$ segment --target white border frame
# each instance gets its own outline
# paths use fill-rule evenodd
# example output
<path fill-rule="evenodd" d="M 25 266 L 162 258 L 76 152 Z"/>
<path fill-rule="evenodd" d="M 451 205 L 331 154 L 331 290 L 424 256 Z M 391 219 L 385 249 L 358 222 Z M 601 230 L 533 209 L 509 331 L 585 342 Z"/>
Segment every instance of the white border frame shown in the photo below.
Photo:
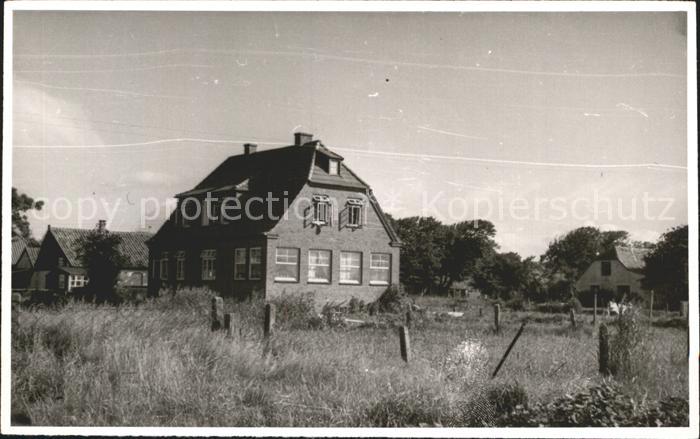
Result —
<path fill-rule="evenodd" d="M 103 1 L 15 1 L 4 3 L 4 29 L 3 134 L 2 219 L 11 217 L 12 156 L 12 115 L 4 110 L 12 107 L 13 58 L 13 11 L 30 10 L 164 11 L 270 11 L 399 12 L 569 12 L 584 11 L 588 12 L 677 11 L 687 12 L 687 103 L 689 254 L 689 290 L 698 292 L 698 171 L 697 128 L 696 25 L 695 4 L 691 2 L 655 2 L 649 1 L 591 2 L 460 2 L 413 1 L 409 2 L 379 1 L 374 2 L 356 1 L 286 1 L 282 2 L 244 1 L 233 2 Z M 11 253 L 11 228 L 10 221 L 2 221 L 2 321 L 1 430 L 3 434 L 42 435 L 64 435 L 225 436 L 235 435 L 260 436 L 417 437 L 579 437 L 596 438 L 619 437 L 698 437 L 698 295 L 689 295 L 689 342 L 692 347 L 689 362 L 689 399 L 690 427 L 674 428 L 557 428 L 539 429 L 517 428 L 416 428 L 394 429 L 370 428 L 222 428 L 156 427 L 10 427 L 10 385 L 11 377 L 9 365 L 10 345 L 11 296 L 11 269 L 8 257 Z"/>

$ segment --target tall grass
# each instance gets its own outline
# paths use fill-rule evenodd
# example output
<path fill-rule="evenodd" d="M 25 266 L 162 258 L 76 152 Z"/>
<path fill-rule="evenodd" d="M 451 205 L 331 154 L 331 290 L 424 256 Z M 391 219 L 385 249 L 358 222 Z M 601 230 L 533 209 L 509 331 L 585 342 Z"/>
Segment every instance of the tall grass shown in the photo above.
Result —
<path fill-rule="evenodd" d="M 71 303 L 62 308 L 15 311 L 12 344 L 12 411 L 18 418 L 27 418 L 35 425 L 238 426 L 340 426 L 489 425 L 497 414 L 494 388 L 518 385 L 531 403 L 544 403 L 568 393 L 579 392 L 600 381 L 596 361 L 596 339 L 589 324 L 572 330 L 564 323 L 530 323 L 495 380 L 489 376 L 519 325 L 522 313 L 504 313 L 501 334 L 493 333 L 489 311 L 479 317 L 476 306 L 465 310 L 465 317 L 459 319 L 437 314 L 416 318 L 411 329 L 413 360 L 407 365 L 400 359 L 397 333 L 393 325 L 316 330 L 282 322 L 280 316 L 304 315 L 303 306 L 297 311 L 278 314 L 279 326 L 265 356 L 262 352 L 263 301 L 225 302 L 225 311 L 234 313 L 235 338 L 210 332 L 209 315 L 211 292 L 191 290 L 136 305 L 105 306 Z M 653 347 L 647 359 L 649 371 L 643 378 L 644 393 L 631 397 L 656 399 L 675 396 L 687 399 L 687 363 L 685 359 L 685 333 L 673 328 L 655 328 L 649 336 Z M 466 350 L 465 340 L 469 340 L 469 354 L 461 361 L 458 353 Z"/>

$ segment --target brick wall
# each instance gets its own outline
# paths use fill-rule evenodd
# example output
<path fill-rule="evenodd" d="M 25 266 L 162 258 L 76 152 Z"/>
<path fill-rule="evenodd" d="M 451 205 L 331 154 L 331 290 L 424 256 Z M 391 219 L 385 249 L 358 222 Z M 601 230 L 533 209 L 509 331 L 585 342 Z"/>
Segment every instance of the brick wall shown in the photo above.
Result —
<path fill-rule="evenodd" d="M 391 253 L 391 283 L 399 283 L 399 248 L 390 246 L 390 238 L 379 219 L 378 215 L 369 202 L 365 202 L 363 210 L 363 225 L 359 230 L 346 227 L 338 221 L 338 213 L 344 209 L 348 198 L 366 198 L 362 192 L 323 188 L 306 185 L 290 206 L 288 218 L 280 221 L 273 229 L 268 237 L 266 261 L 270 269 L 266 271 L 266 297 L 274 297 L 284 294 L 293 294 L 314 292 L 318 306 L 326 302 L 344 302 L 354 297 L 367 302 L 374 301 L 385 290 L 387 286 L 370 285 L 370 253 L 375 252 Z M 275 251 L 277 247 L 291 247 L 300 249 L 299 282 L 285 282 L 275 281 Z M 331 250 L 331 282 L 327 284 L 308 283 L 308 253 L 309 249 Z M 356 251 L 362 253 L 362 281 L 360 285 L 339 284 L 340 251 Z M 332 217 L 332 225 L 319 227 L 312 224 L 310 220 L 302 217 L 310 212 L 312 195 L 326 195 L 336 202 Z"/>

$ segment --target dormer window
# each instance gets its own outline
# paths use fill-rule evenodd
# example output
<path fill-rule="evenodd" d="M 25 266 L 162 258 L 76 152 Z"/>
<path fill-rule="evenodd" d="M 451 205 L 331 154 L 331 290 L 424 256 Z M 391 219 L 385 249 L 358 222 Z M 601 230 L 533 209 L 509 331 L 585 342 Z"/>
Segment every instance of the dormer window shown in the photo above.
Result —
<path fill-rule="evenodd" d="M 334 159 L 329 159 L 329 163 L 328 168 L 329 175 L 338 175 L 339 165 L 339 164 L 338 160 Z"/>
<path fill-rule="evenodd" d="M 313 224 L 318 225 L 326 225 L 330 223 L 331 211 L 331 206 L 329 197 L 325 195 L 313 195 Z"/>
<path fill-rule="evenodd" d="M 363 201 L 359 199 L 348 199 L 347 203 L 348 217 L 348 221 L 347 225 L 350 227 L 361 227 L 362 223 L 362 215 Z"/>

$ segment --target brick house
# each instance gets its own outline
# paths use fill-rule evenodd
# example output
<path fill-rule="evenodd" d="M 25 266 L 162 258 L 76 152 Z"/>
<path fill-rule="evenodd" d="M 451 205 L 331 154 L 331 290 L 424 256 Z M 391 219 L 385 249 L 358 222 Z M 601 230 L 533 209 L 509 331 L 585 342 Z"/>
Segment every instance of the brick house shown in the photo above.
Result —
<path fill-rule="evenodd" d="M 576 283 L 576 290 L 580 292 L 585 291 L 596 292 L 604 290 L 612 292 L 619 298 L 626 297 L 646 297 L 648 292 L 642 287 L 641 282 L 643 275 L 641 271 L 644 267 L 644 257 L 649 253 L 648 249 L 625 246 L 615 246 L 612 252 L 602 255 L 589 266 Z"/>
<path fill-rule="evenodd" d="M 229 157 L 194 188 L 177 195 L 178 207 L 150 241 L 150 293 L 155 294 L 160 288 L 207 286 L 223 295 L 245 298 L 255 292 L 270 298 L 285 294 L 314 293 L 317 304 L 346 301 L 353 297 L 368 302 L 375 300 L 390 284 L 399 282 L 399 240 L 372 193 L 370 187 L 345 165 L 343 158 L 306 133 L 295 133 L 294 145 L 258 152 L 255 145 L 245 144 L 243 153 Z M 198 203 L 202 208 L 196 213 Z"/>
<path fill-rule="evenodd" d="M 73 288 L 85 286 L 88 282 L 87 270 L 80 261 L 77 250 L 81 241 L 87 237 L 91 230 L 74 228 L 62 228 L 49 226 L 43 240 L 37 256 L 31 283 L 31 288 L 56 290 L 70 292 Z M 120 272 L 117 285 L 135 287 L 147 287 L 148 249 L 145 242 L 154 235 L 146 232 L 127 232 L 111 231 L 108 233 L 120 236 L 122 241 L 119 247 L 119 252 L 128 259 L 128 264 Z"/>

